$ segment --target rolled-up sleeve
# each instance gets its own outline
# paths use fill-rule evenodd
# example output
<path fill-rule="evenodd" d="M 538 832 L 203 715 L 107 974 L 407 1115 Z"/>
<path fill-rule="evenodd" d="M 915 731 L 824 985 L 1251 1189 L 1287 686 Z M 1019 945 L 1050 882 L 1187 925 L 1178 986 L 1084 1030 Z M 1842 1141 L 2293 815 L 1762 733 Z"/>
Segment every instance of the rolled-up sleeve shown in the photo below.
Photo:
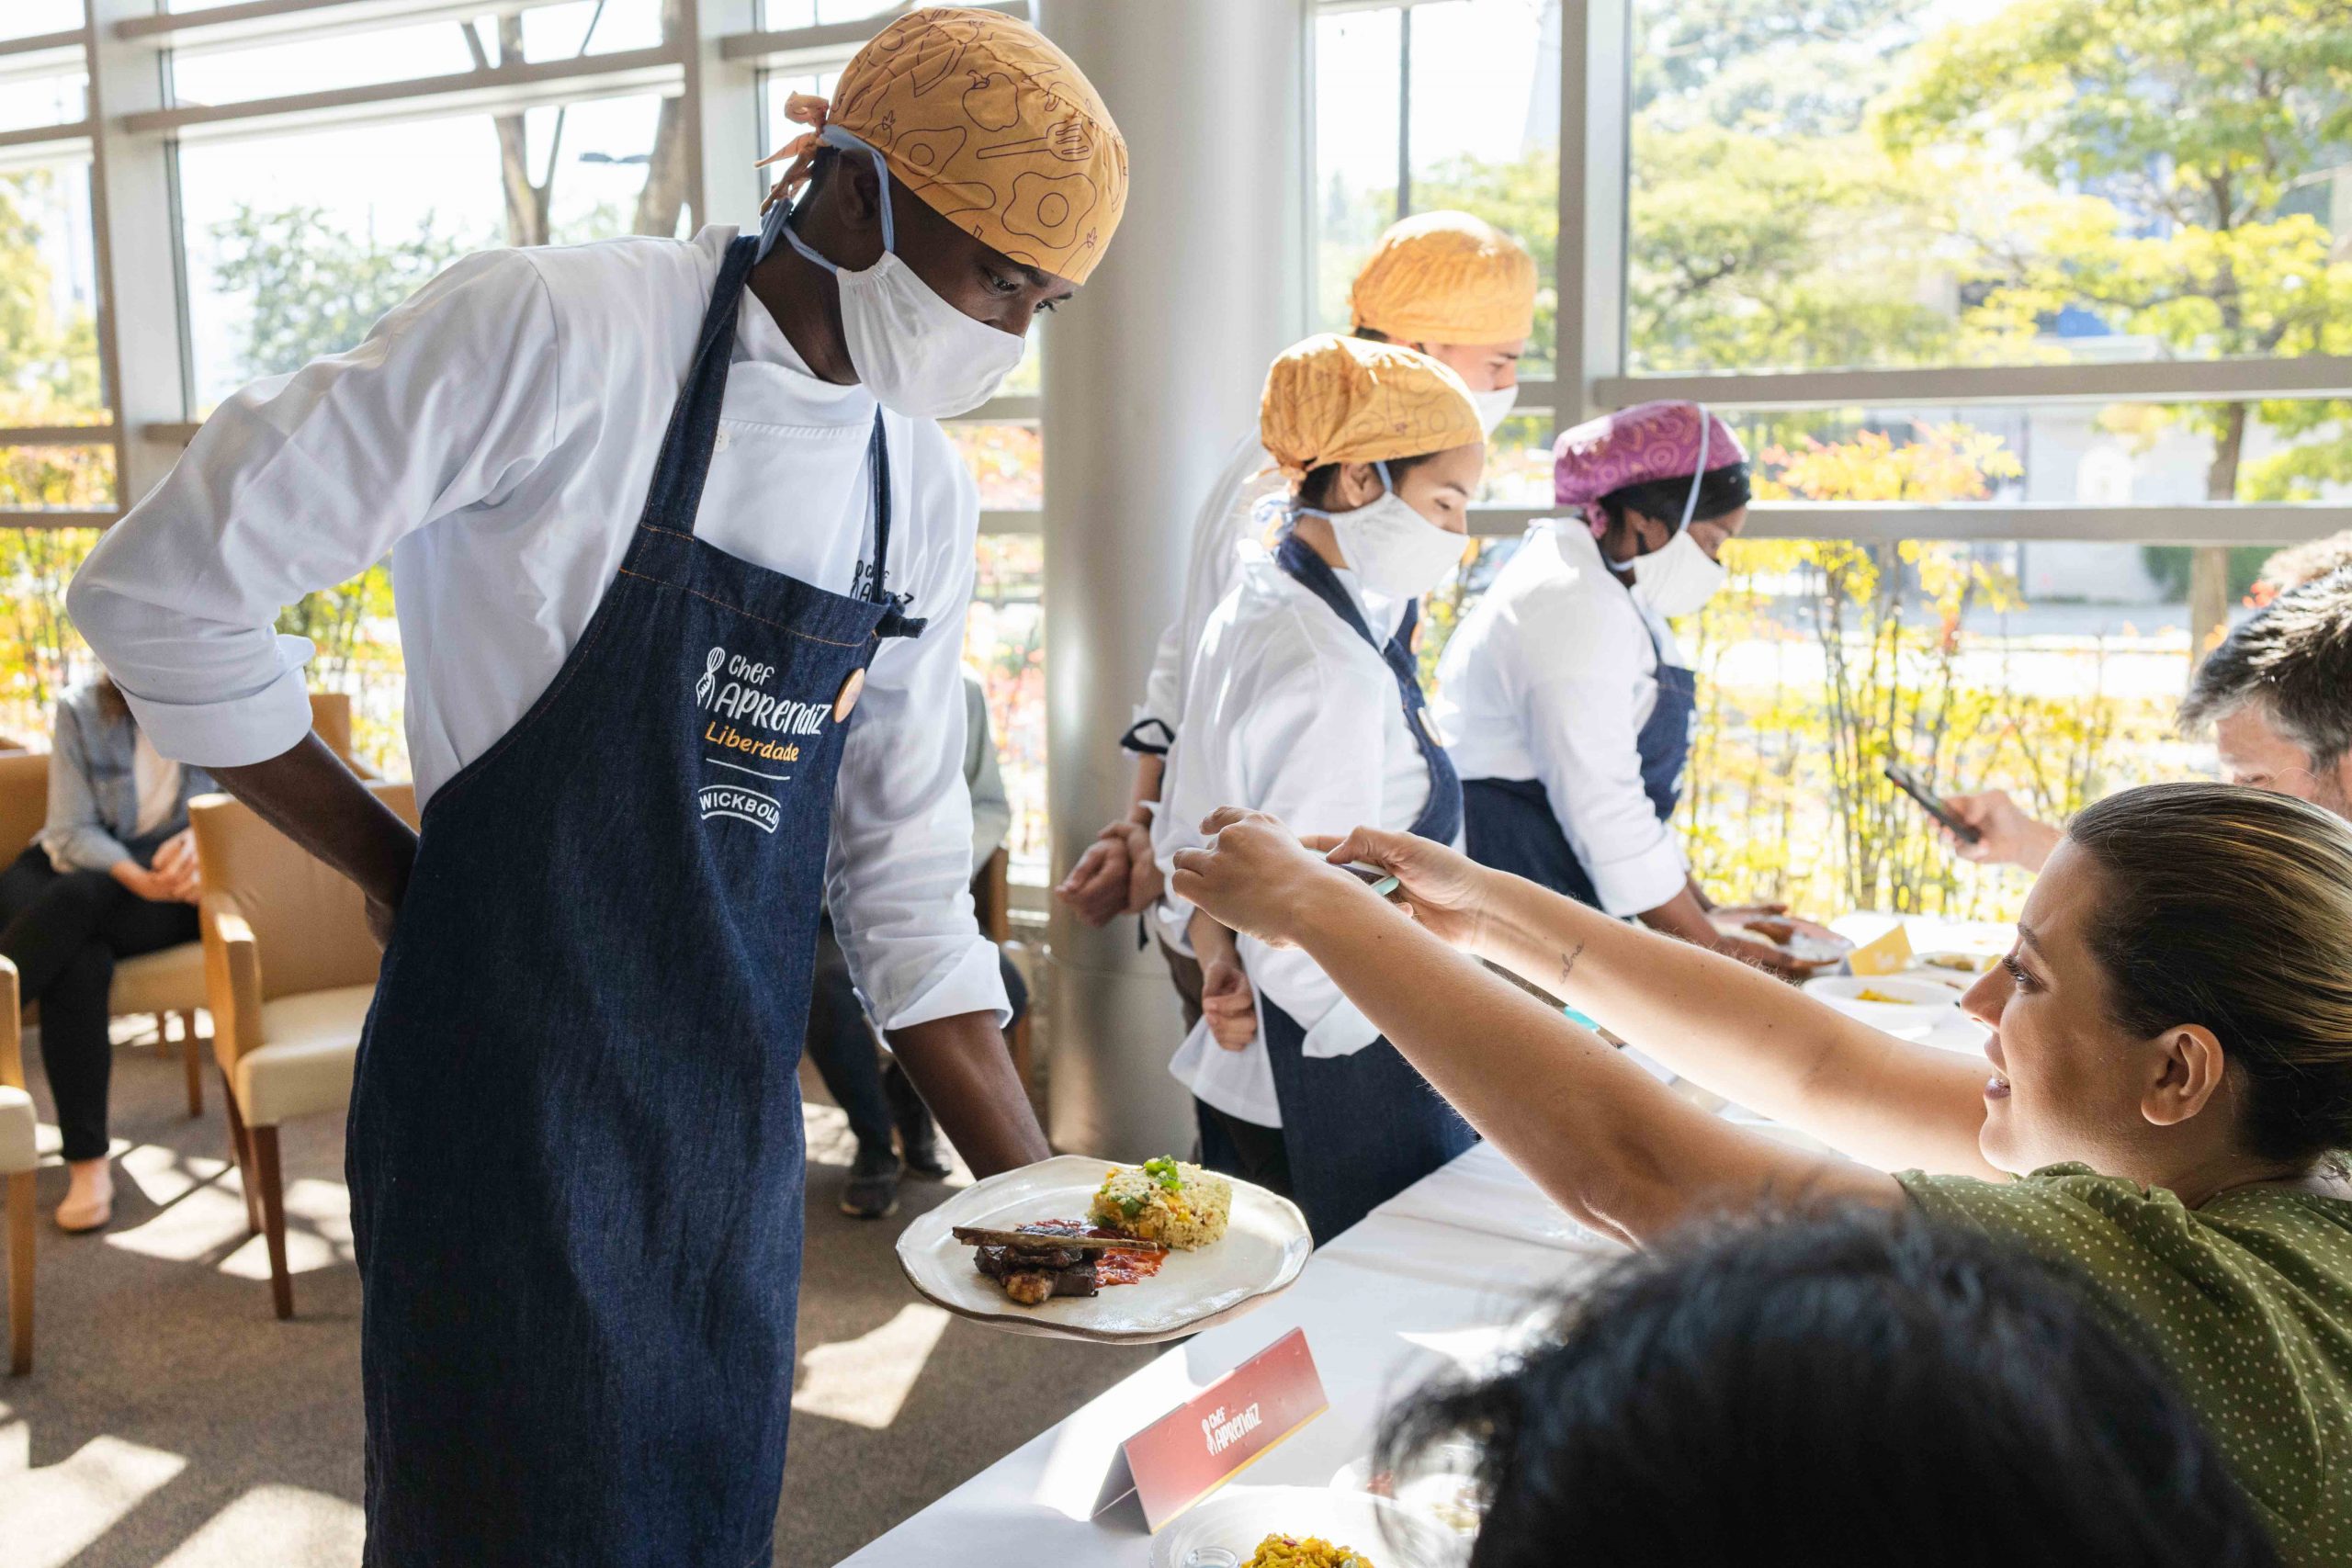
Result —
<path fill-rule="evenodd" d="M 961 657 L 965 618 L 975 574 L 978 495 L 959 459 L 935 426 L 922 426 L 915 441 L 916 505 L 939 510 L 906 536 L 928 541 L 904 579 L 928 625 L 921 637 L 888 640 L 874 659 L 846 739 L 835 798 L 827 879 L 829 908 L 855 986 L 873 1021 L 885 1031 L 971 1012 L 993 1011 L 1001 1027 L 1011 1016 L 995 949 L 978 931 L 969 887 L 973 854 L 971 803 L 965 778 L 966 695 Z"/>
<path fill-rule="evenodd" d="M 1641 649 L 1620 623 L 1594 624 L 1588 616 L 1532 615 L 1523 610 L 1514 629 L 1523 647 L 1518 673 L 1529 750 L 1552 809 L 1568 842 L 1590 875 L 1604 911 L 1627 918 L 1666 904 L 1683 888 L 1688 874 L 1678 845 L 1655 811 L 1641 780 L 1634 692 L 1642 676 Z"/>
<path fill-rule="evenodd" d="M 62 703 L 56 712 L 45 819 L 39 839 L 53 867 L 61 873 L 81 870 L 106 871 L 133 857 L 103 819 L 93 785 L 86 741 L 77 715 L 71 706 Z"/>
<path fill-rule="evenodd" d="M 208 420 L 167 478 L 100 540 L 70 586 L 68 609 L 162 755 L 205 768 L 257 763 L 297 744 L 311 724 L 302 670 L 312 650 L 307 639 L 277 635 L 272 626 L 282 606 L 367 570 L 412 530 L 501 492 L 551 448 L 560 394 L 557 335 L 552 308 L 536 265 L 522 253 L 498 250 L 462 259 L 385 317 L 357 347 L 242 389 Z"/>

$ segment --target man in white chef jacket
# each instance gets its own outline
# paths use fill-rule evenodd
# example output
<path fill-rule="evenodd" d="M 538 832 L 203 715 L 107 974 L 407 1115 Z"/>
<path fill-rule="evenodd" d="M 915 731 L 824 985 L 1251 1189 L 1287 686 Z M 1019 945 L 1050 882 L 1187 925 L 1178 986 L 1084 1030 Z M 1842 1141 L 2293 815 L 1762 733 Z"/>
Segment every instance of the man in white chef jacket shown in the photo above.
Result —
<path fill-rule="evenodd" d="M 359 347 L 232 396 L 163 484 L 100 543 L 71 590 L 70 610 L 164 754 L 195 763 L 362 888 L 389 952 L 355 1089 L 351 1165 L 363 1283 L 371 1563 L 763 1562 L 782 1456 L 799 1240 L 799 1129 L 789 1084 L 821 895 L 871 1015 L 970 1165 L 987 1175 L 1049 1153 L 1005 1053 L 998 957 L 973 921 L 960 647 L 978 521 L 975 488 L 934 420 L 977 407 L 1017 361 L 1034 315 L 1069 299 L 1096 265 L 1125 206 L 1125 147 L 1083 74 L 1035 30 L 997 13 L 930 6 L 896 20 L 843 71 L 834 102 L 795 95 L 789 116 L 808 127 L 758 239 L 729 231 L 469 257 L 389 315 Z M 272 634 L 278 607 L 390 553 L 423 843 L 309 733 L 303 640 Z M 495 929 L 526 952 L 506 965 L 451 952 Z M 416 1077 L 447 1038 L 454 1059 L 438 1106 Z M 740 679 L 750 700 L 713 721 L 714 681 Z M 477 1009 L 503 1031 L 472 1049 Z M 636 930 L 633 899 L 667 926 Z"/>

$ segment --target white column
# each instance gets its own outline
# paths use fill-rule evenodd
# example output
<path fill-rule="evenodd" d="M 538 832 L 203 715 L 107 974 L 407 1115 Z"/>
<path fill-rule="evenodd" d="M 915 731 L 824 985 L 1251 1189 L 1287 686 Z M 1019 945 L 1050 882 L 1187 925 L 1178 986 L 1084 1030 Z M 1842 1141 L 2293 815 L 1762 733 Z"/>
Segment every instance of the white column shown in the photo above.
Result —
<path fill-rule="evenodd" d="M 1115 745 L 1142 691 L 1158 634 L 1177 611 L 1192 519 L 1229 445 L 1254 425 L 1257 396 L 1272 356 L 1304 333 L 1306 310 L 1306 0 L 1043 0 L 1039 25 L 1086 71 L 1127 139 L 1132 179 L 1123 226 L 1078 302 L 1050 323 L 1044 355 L 1046 689 L 1050 807 L 1057 878 L 1125 805 L 1133 761 Z M 1058 1148 L 1129 1159 L 1190 1149 L 1193 1134 L 1190 1098 L 1165 1070 L 1183 1030 L 1159 953 L 1138 948 L 1133 919 L 1093 931 L 1057 908 L 1051 930 L 1051 1136 Z"/>
<path fill-rule="evenodd" d="M 179 303 L 181 242 L 165 134 L 124 130 L 125 116 L 166 107 L 157 47 L 151 39 L 123 39 L 114 33 L 114 23 L 155 14 L 153 0 L 93 0 L 89 7 L 95 247 L 100 297 L 99 349 L 118 422 L 119 504 L 126 511 L 142 498 L 178 459 L 180 445 L 149 432 L 189 419 Z"/>

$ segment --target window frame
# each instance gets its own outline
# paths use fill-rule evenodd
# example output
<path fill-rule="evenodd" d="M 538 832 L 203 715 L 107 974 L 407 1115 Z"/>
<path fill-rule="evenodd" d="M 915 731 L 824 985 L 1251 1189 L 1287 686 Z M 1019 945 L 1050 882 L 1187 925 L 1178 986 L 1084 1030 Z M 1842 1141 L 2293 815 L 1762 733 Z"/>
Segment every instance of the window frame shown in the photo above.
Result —
<path fill-rule="evenodd" d="M 1519 412 L 1549 412 L 1557 429 L 1648 400 L 1684 399 L 1728 409 L 2144 403 L 2352 398 L 2352 355 L 2073 365 L 1635 374 L 1629 369 L 1625 297 L 1631 162 L 1632 0 L 1558 0 L 1561 51 L 1555 379 L 1522 379 Z M 2286 545 L 2352 527 L 2352 503 L 2230 502 L 2162 506 L 1758 502 L 1750 507 L 1750 536 L 1888 543 L 1903 540 L 2049 540 L 2199 545 Z M 1513 536 L 1550 508 L 1475 506 L 1470 532 L 1480 536 Z M 1314 0 L 1306 26 L 1320 17 L 1374 10 L 1412 10 L 1446 0 Z M 1410 70 L 1400 71 L 1400 90 L 1410 94 Z"/>
<path fill-rule="evenodd" d="M 175 152 L 183 141 L 289 133 L 312 123 L 383 120 L 653 91 L 684 99 L 691 124 L 687 206 L 694 225 L 756 211 L 764 73 L 840 62 L 901 11 L 797 29 L 760 28 L 755 0 L 668 0 L 681 29 L 653 48 L 220 106 L 177 106 L 167 97 L 171 50 L 347 34 L 402 21 L 524 8 L 527 0 L 237 0 L 189 13 L 159 10 L 161 0 L 86 0 L 83 28 L 0 42 L 0 58 L 82 49 L 88 72 L 89 117 L 76 124 L 0 132 L 0 158 L 89 157 L 101 367 L 110 420 L 92 426 L 0 428 L 0 446 L 109 445 L 116 454 L 117 505 L 81 512 L 0 510 L 0 525 L 103 526 L 151 489 L 191 438 L 187 284 L 179 229 Z M 1631 0 L 1561 0 L 1557 378 L 1522 382 L 1521 408 L 1552 414 L 1554 428 L 1650 398 L 1690 398 L 1725 408 L 2137 402 L 2352 396 L 2352 355 L 2145 364 L 1632 375 L 1628 371 L 1623 286 L 1630 155 Z M 2352 526 L 2352 504 L 2228 502 L 2172 506 L 1821 505 L 1759 502 L 1751 528 L 1758 536 L 1947 539 L 2066 539 L 2141 543 L 2289 543 Z M 1317 17 L 1351 11 L 1415 8 L 1439 0 L 1295 0 L 1311 49 Z M 965 418 L 983 424 L 1040 422 L 1041 398 L 996 398 Z M 1473 532 L 1508 536 L 1544 509 L 1477 507 Z M 984 534 L 1036 532 L 1042 514 L 1024 510 L 983 513 Z M 988 0 L 988 8 L 1029 18 L 1029 0 Z M 1399 107 L 1409 110 L 1410 71 L 1401 71 Z"/>

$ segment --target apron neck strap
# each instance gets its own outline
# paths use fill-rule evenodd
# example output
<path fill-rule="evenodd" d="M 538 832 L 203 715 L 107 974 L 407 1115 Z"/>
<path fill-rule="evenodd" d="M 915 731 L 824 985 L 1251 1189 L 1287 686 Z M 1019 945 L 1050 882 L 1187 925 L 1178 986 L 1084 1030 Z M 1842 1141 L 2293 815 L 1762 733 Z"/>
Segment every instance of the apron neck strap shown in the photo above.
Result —
<path fill-rule="evenodd" d="M 729 243 L 721 259 L 713 293 L 699 331 L 695 356 L 673 408 L 660 452 L 646 510 L 648 520 L 676 532 L 692 536 L 719 423 L 742 294 L 758 250 L 758 236 L 741 236 Z"/>

